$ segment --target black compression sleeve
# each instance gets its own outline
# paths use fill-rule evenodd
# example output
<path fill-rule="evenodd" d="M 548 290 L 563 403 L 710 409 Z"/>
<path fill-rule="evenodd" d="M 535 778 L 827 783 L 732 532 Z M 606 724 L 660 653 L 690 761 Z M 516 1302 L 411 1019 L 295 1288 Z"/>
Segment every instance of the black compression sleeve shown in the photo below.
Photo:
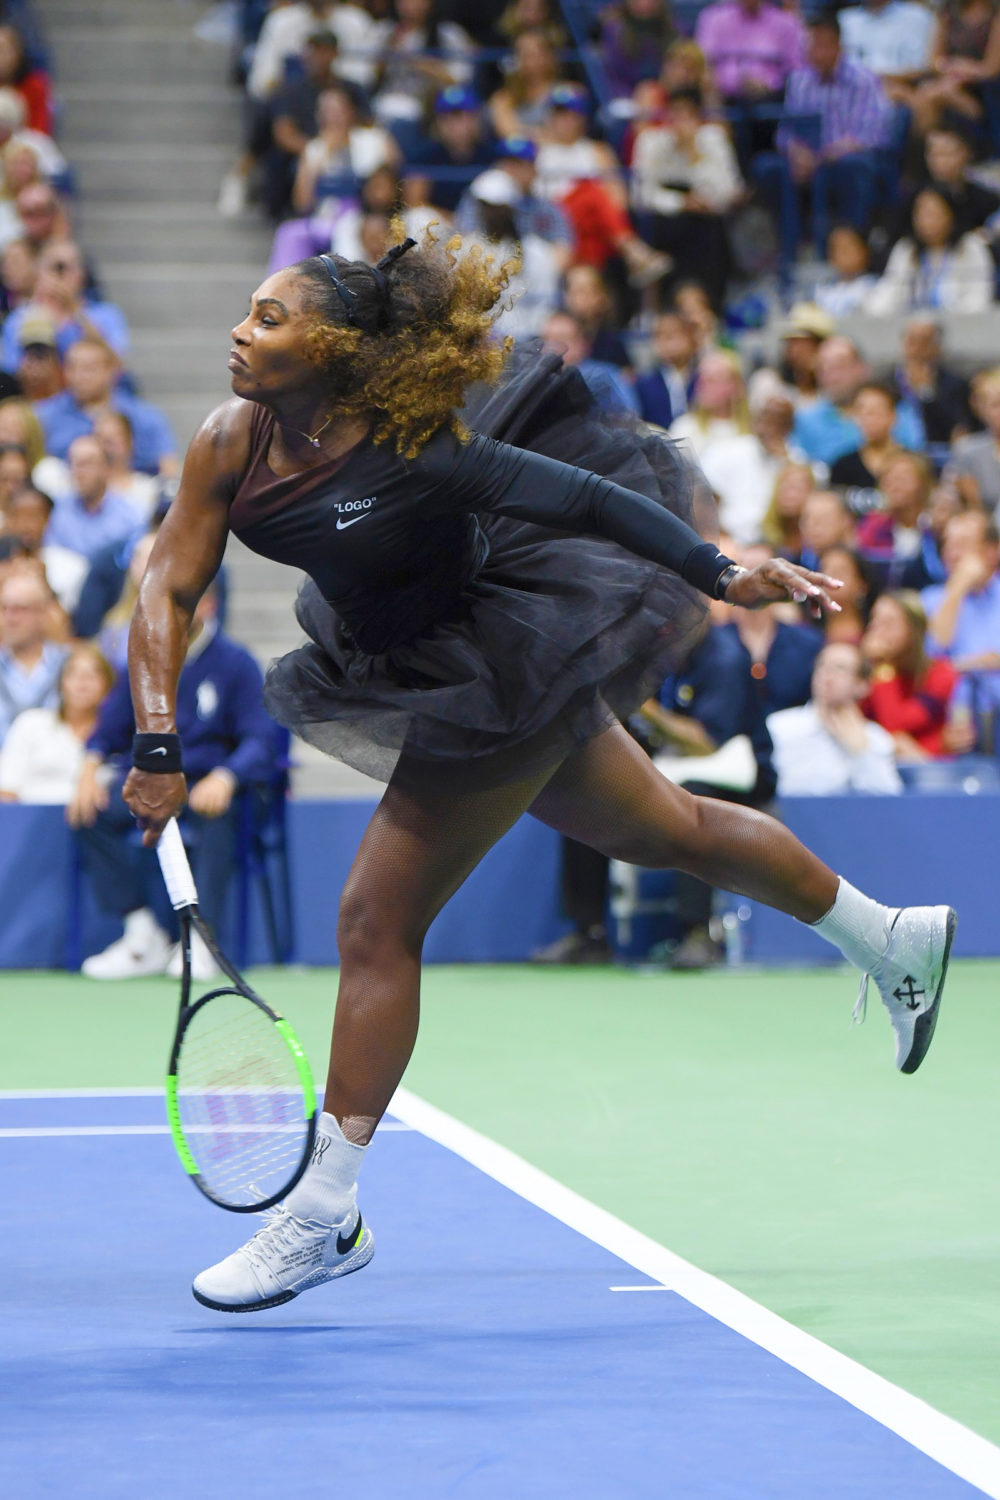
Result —
<path fill-rule="evenodd" d="M 562 530 L 600 535 L 677 573 L 702 592 L 714 597 L 716 581 L 733 561 L 657 502 L 591 472 L 474 434 L 448 479 L 469 508 L 487 510 Z"/>

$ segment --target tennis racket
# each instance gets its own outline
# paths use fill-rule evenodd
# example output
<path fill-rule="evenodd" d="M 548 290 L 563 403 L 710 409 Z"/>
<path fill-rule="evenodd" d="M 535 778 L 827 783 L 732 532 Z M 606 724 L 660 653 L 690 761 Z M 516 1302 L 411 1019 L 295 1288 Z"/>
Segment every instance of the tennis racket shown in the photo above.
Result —
<path fill-rule="evenodd" d="M 169 820 L 156 849 L 169 896 L 180 922 L 182 965 L 180 1008 L 166 1082 L 167 1113 L 175 1148 L 190 1179 L 216 1205 L 235 1212 L 259 1212 L 279 1202 L 299 1180 L 312 1154 L 317 1124 L 316 1098 L 308 1060 L 291 1026 L 254 991 L 219 949 L 199 915 L 197 892 L 176 819 Z M 193 934 L 197 932 L 230 983 L 191 1000 L 191 949 Z"/>

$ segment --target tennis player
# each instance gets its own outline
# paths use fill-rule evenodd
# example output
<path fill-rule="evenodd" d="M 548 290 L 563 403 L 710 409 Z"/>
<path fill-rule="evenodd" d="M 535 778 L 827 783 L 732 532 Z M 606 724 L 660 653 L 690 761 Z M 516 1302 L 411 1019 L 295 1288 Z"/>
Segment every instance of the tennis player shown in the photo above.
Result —
<path fill-rule="evenodd" d="M 665 781 L 617 722 L 655 688 L 697 639 L 711 597 L 748 608 L 790 597 L 835 610 L 835 580 L 775 559 L 747 572 L 696 531 L 697 477 L 677 448 L 651 429 L 615 427 L 596 410 L 578 376 L 552 355 L 508 360 L 491 327 L 506 286 L 506 269 L 475 251 L 401 243 L 376 268 L 324 255 L 269 276 L 234 333 L 229 365 L 235 397 L 212 413 L 195 436 L 143 582 L 129 642 L 130 676 L 138 730 L 124 795 L 150 846 L 187 799 L 173 705 L 192 612 L 219 565 L 230 529 L 255 551 L 308 573 L 297 611 L 310 642 L 270 668 L 264 698 L 275 717 L 334 756 L 388 782 L 341 896 L 338 932 L 341 972 L 325 1107 L 310 1168 L 271 1219 L 241 1249 L 195 1278 L 195 1297 L 220 1311 L 262 1310 L 364 1266 L 375 1243 L 355 1204 L 363 1153 L 410 1059 L 418 1024 L 421 947 L 429 923 L 497 839 L 525 812 L 620 861 L 681 869 L 793 915 L 826 938 L 877 985 L 895 1031 L 897 1067 L 913 1072 L 931 1043 L 955 920 L 948 907 L 887 909 L 829 871 L 779 823 L 738 805 L 695 797 Z"/>

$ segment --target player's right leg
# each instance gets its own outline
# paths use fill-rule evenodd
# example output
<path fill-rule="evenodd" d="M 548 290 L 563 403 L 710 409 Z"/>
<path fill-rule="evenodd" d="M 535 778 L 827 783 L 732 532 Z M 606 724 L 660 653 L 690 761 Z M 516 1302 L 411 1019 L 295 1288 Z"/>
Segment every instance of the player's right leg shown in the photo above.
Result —
<path fill-rule="evenodd" d="M 526 781 L 468 795 L 449 790 L 446 770 L 430 785 L 399 776 L 390 784 L 368 828 L 341 897 L 338 936 L 341 971 L 325 1104 L 312 1162 L 297 1187 L 246 1245 L 196 1278 L 193 1288 L 197 1300 L 220 1311 L 253 1311 L 283 1303 L 303 1291 L 361 1268 L 374 1253 L 374 1241 L 356 1206 L 357 1176 L 367 1145 L 406 1068 L 418 1032 L 421 947 L 431 921 L 491 847 L 535 799 L 551 771 Z"/>
<path fill-rule="evenodd" d="M 757 899 L 810 924 L 863 972 L 861 1007 L 869 975 L 876 983 L 896 1035 L 896 1066 L 907 1073 L 916 1071 L 929 1046 L 936 1023 L 956 920 L 950 907 L 889 908 L 875 902 L 840 879 L 775 819 L 736 804 L 694 796 L 666 780 L 619 725 L 590 741 L 562 764 L 532 807 L 533 814 L 568 837 L 587 843 L 612 858 L 642 866 L 681 869 L 719 887 Z"/>

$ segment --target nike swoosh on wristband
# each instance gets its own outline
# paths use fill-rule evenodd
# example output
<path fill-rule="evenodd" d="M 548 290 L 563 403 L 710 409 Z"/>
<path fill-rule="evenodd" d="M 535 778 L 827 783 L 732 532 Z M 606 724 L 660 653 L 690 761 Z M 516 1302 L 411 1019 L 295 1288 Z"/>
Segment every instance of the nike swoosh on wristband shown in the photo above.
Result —
<path fill-rule="evenodd" d="M 163 754 L 164 755 L 168 754 L 166 747 L 157 747 L 149 751 L 148 754 L 153 755 Z"/>
<path fill-rule="evenodd" d="M 360 1242 L 362 1234 L 362 1218 L 359 1212 L 357 1221 L 351 1232 L 346 1237 L 338 1232 L 336 1248 L 339 1255 L 345 1255 Z"/>
<path fill-rule="evenodd" d="M 352 518 L 348 520 L 338 518 L 336 524 L 336 529 L 341 530 L 355 524 L 359 521 L 366 519 L 369 513 L 367 513 Z"/>

